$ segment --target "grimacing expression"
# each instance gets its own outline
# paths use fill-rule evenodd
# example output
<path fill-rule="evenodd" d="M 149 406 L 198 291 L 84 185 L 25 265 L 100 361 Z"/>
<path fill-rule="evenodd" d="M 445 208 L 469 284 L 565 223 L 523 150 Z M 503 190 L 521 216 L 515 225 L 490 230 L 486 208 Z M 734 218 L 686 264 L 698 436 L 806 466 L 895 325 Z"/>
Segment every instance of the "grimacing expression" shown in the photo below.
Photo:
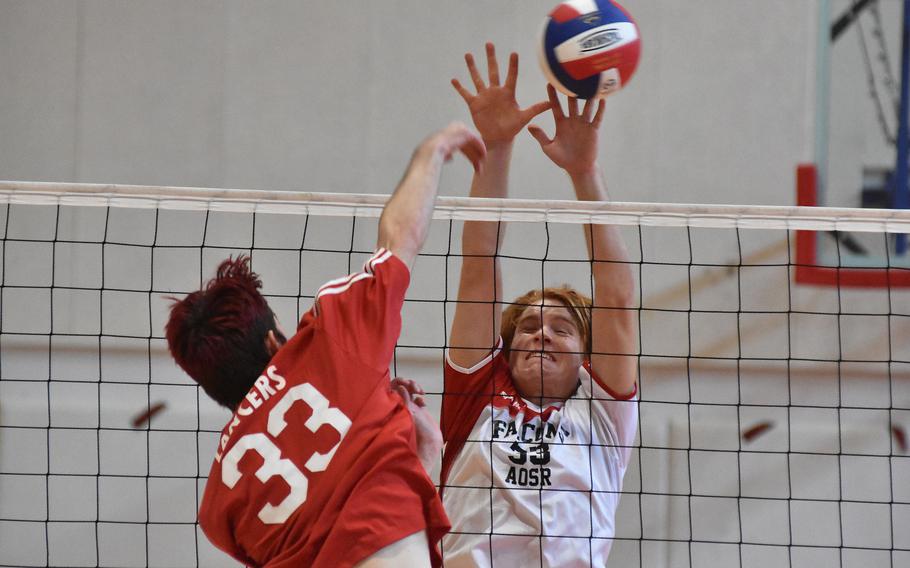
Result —
<path fill-rule="evenodd" d="M 558 299 L 544 298 L 541 302 L 526 307 L 517 320 L 509 355 L 509 365 L 515 387 L 521 396 L 538 404 L 565 400 L 573 394 L 577 387 L 579 369 L 584 359 L 582 337 L 566 305 Z"/>

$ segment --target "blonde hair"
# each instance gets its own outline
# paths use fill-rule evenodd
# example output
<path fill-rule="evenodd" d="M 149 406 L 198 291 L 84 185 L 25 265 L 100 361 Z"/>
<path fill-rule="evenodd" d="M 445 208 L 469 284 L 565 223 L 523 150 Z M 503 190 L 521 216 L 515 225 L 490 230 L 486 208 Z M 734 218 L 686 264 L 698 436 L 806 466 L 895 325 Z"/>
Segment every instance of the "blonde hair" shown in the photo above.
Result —
<path fill-rule="evenodd" d="M 567 285 L 556 287 L 548 287 L 541 289 L 532 290 L 516 298 L 503 312 L 501 324 L 501 333 L 504 355 L 508 357 L 518 320 L 528 306 L 540 304 L 541 300 L 557 300 L 566 306 L 580 334 L 586 355 L 590 353 L 590 337 L 592 300 Z"/>

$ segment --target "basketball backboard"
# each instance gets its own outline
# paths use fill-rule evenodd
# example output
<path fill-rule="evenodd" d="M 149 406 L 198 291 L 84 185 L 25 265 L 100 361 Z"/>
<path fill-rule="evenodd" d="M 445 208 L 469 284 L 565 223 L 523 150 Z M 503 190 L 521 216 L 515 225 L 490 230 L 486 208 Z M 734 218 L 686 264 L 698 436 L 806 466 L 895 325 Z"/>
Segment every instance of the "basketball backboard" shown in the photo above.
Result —
<path fill-rule="evenodd" d="M 905 9 L 910 0 L 818 0 L 816 90 L 814 163 L 801 165 L 797 174 L 797 204 L 835 207 L 894 208 L 908 207 L 907 171 L 899 168 L 898 132 L 902 126 L 906 132 L 906 120 L 900 121 L 902 64 L 907 60 L 901 40 L 905 24 Z M 910 286 L 910 255 L 905 237 L 875 233 L 820 233 L 800 232 L 797 237 L 797 281 L 810 284 L 854 286 Z"/>

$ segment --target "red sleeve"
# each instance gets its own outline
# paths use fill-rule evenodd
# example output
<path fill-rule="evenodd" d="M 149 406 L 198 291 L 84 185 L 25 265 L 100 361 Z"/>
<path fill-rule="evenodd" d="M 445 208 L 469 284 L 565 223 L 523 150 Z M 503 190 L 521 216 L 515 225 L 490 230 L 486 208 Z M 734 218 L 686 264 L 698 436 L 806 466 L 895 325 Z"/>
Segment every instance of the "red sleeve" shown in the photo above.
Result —
<path fill-rule="evenodd" d="M 484 406 L 490 404 L 495 393 L 493 377 L 496 366 L 502 363 L 501 350 L 497 349 L 470 369 L 465 369 L 454 365 L 446 354 L 444 370 L 444 389 L 440 421 L 443 437 L 446 442 L 459 439 L 464 440 L 470 432 L 477 415 Z"/>
<path fill-rule="evenodd" d="M 362 271 L 327 282 L 317 292 L 314 311 L 318 324 L 344 349 L 377 368 L 387 369 L 401 330 L 401 311 L 409 281 L 409 272 L 406 265 L 386 249 L 380 249 L 365 263 Z"/>
<path fill-rule="evenodd" d="M 502 354 L 500 345 L 496 350 L 470 369 L 465 369 L 455 366 L 446 355 L 444 371 L 444 389 L 440 420 L 441 431 L 446 444 L 442 462 L 441 483 L 445 484 L 452 464 L 470 435 L 475 423 L 485 407 L 493 403 L 494 396 L 503 391 L 510 394 L 514 392 L 508 371 L 508 363 Z"/>

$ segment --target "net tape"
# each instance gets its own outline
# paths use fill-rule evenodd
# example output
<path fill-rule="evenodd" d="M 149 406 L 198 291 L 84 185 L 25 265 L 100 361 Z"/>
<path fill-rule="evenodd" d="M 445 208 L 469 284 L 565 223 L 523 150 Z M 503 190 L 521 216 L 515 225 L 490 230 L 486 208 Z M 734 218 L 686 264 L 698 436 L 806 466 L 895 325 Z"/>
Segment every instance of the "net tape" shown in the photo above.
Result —
<path fill-rule="evenodd" d="M 613 202 L 588 202 L 569 200 L 537 200 L 493 199 L 440 196 L 435 205 L 434 219 L 453 220 L 611 224 L 634 226 L 762 229 L 910 233 L 910 210 L 815 207 Z M 106 184 L 0 181 L 0 204 L 86 206 L 251 213 L 357 217 L 379 217 L 389 195 L 326 193 Z"/>

